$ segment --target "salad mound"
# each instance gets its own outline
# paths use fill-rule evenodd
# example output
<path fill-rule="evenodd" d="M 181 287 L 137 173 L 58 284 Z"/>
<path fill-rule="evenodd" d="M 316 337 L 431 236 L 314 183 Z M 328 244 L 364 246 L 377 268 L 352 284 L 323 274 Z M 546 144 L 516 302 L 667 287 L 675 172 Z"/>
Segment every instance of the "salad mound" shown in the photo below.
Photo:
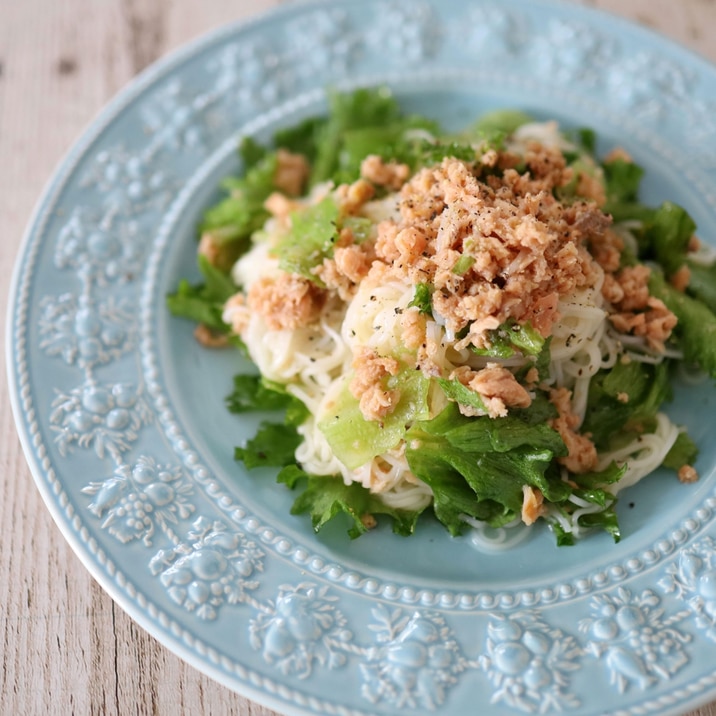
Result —
<path fill-rule="evenodd" d="M 694 236 L 695 224 L 684 210 L 668 201 L 655 209 L 637 201 L 642 170 L 620 148 L 598 160 L 592 131 L 561 132 L 556 122 L 538 122 L 521 112 L 504 111 L 487 114 L 465 131 L 448 136 L 430 119 L 403 114 L 387 89 L 365 89 L 331 96 L 331 113 L 278 133 L 271 148 L 246 139 L 241 146 L 245 175 L 224 181 L 227 197 L 204 214 L 197 260 L 205 281 L 195 286 L 184 279 L 167 301 L 171 312 L 198 322 L 196 338 L 206 346 L 235 345 L 258 367 L 252 374 L 236 376 L 226 404 L 230 411 L 283 410 L 283 420 L 262 423 L 257 435 L 234 452 L 247 467 L 278 466 L 278 481 L 300 491 L 291 511 L 310 514 L 316 531 L 339 514 L 349 515 L 352 538 L 376 525 L 376 516 L 389 515 L 396 533 L 412 534 L 422 513 L 431 512 L 451 533 L 547 523 L 563 546 L 598 528 L 620 539 L 615 507 L 618 493 L 663 466 L 675 470 L 682 483 L 696 480 L 696 445 L 660 408 L 671 396 L 671 365 L 683 360 L 716 378 L 716 264 Z"/>

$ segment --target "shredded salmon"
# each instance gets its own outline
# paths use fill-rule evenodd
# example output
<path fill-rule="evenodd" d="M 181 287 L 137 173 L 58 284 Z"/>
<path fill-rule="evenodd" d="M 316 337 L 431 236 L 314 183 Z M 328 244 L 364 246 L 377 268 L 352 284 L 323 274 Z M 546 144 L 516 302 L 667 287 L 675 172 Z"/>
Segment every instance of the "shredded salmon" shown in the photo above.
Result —
<path fill-rule="evenodd" d="M 367 420 L 380 420 L 392 411 L 399 401 L 400 393 L 399 389 L 388 389 L 385 384 L 388 377 L 397 375 L 400 368 L 399 362 L 394 358 L 380 356 L 368 347 L 362 347 L 354 357 L 352 366 L 355 374 L 350 384 L 350 391 L 359 401 L 360 408 L 363 415 Z"/>
<path fill-rule="evenodd" d="M 476 331 L 475 322 L 493 316 L 499 325 L 511 317 L 521 323 L 530 321 L 545 337 L 558 317 L 557 304 L 559 297 L 595 283 L 601 275 L 584 244 L 607 231 L 610 222 L 594 202 L 578 201 L 566 206 L 555 198 L 552 190 L 567 183 L 571 177 L 560 152 L 532 144 L 525 159 L 530 171 L 523 174 L 508 168 L 502 177 L 491 175 L 482 182 L 466 163 L 449 157 L 439 165 L 419 171 L 400 189 L 400 220 L 384 220 L 378 227 L 376 258 L 390 266 L 393 273 L 414 283 L 430 283 L 436 287 L 432 305 L 451 331 L 457 333 L 470 325 L 469 343 L 483 345 L 485 331 Z M 452 271 L 458 258 L 464 254 L 475 260 L 461 276 Z"/>
<path fill-rule="evenodd" d="M 543 516 L 546 512 L 546 508 L 544 505 L 544 498 L 541 491 L 528 485 L 523 485 L 523 503 L 521 513 L 521 518 L 524 524 L 528 526 L 534 524 L 539 517 Z"/>
<path fill-rule="evenodd" d="M 525 388 L 518 382 L 513 373 L 506 368 L 495 363 L 488 363 L 485 368 L 475 371 L 466 366 L 457 367 L 450 375 L 450 379 L 455 379 L 478 393 L 486 407 L 490 417 L 504 417 L 508 412 L 508 407 L 527 408 L 531 403 L 531 397 Z M 460 405 L 461 411 L 466 410 L 466 406 Z"/>
<path fill-rule="evenodd" d="M 698 481 L 699 477 L 698 473 L 695 468 L 690 465 L 683 465 L 678 471 L 678 477 L 679 481 L 686 484 L 691 483 Z"/>
<path fill-rule="evenodd" d="M 409 177 L 410 173 L 410 167 L 406 164 L 395 162 L 385 162 L 383 158 L 377 155 L 369 155 L 362 161 L 360 171 L 361 177 L 377 185 L 386 187 L 394 191 L 399 190 Z"/>
<path fill-rule="evenodd" d="M 274 185 L 281 191 L 291 196 L 297 196 L 301 194 L 310 172 L 310 167 L 305 155 L 290 152 L 280 147 L 277 151 L 277 168 L 274 177 Z"/>
<path fill-rule="evenodd" d="M 571 391 L 562 387 L 550 390 L 550 400 L 555 406 L 559 414 L 557 418 L 550 420 L 550 424 L 561 436 L 568 450 L 568 456 L 558 458 L 558 461 L 573 473 L 578 474 L 588 472 L 595 469 L 598 457 L 595 445 L 588 436 L 576 432 L 581 420 L 572 410 Z"/>
<path fill-rule="evenodd" d="M 247 299 L 248 307 L 262 315 L 268 328 L 272 330 L 287 329 L 295 329 L 310 323 L 319 317 L 326 298 L 326 292 L 307 279 L 296 275 L 287 274 L 279 280 L 275 278 L 260 278 L 250 288 Z"/>

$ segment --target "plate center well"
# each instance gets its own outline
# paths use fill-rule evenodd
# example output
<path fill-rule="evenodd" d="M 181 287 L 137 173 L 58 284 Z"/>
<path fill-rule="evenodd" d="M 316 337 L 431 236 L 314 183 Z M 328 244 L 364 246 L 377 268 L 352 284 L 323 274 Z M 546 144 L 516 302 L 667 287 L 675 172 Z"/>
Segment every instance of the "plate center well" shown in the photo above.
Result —
<path fill-rule="evenodd" d="M 181 277 L 200 280 L 196 267 L 196 227 L 204 210 L 217 199 L 220 179 L 241 169 L 235 150 L 238 140 L 230 140 L 204 165 L 181 195 L 163 228 L 154 259 L 155 267 L 145 299 L 156 302 L 151 318 L 161 384 L 180 429 L 224 491 L 263 524 L 330 564 L 399 584 L 474 592 L 532 589 L 569 582 L 646 553 L 664 536 L 664 526 L 673 524 L 702 501 L 709 488 L 705 484 L 683 487 L 672 475 L 662 470 L 626 493 L 620 500 L 619 513 L 624 539 L 616 546 L 606 534 L 596 534 L 573 548 L 556 548 L 553 535 L 543 526 L 508 552 L 486 553 L 475 549 L 469 535 L 454 539 L 433 519 L 422 519 L 416 535 L 407 539 L 392 534 L 386 523 L 355 541 L 348 539 L 345 522 L 337 520 L 315 536 L 307 516 L 291 516 L 290 510 L 295 494 L 274 481 L 274 472 L 266 470 L 247 471 L 232 459 L 234 447 L 253 435 L 264 415 L 231 415 L 224 406 L 224 397 L 230 392 L 233 374 L 253 369 L 234 349 L 206 350 L 193 339 L 193 324 L 170 316 L 163 305 L 165 295 L 174 290 Z M 506 101 L 497 90 L 471 93 L 422 86 L 405 88 L 397 95 L 406 109 L 434 116 L 450 129 L 464 126 L 486 109 L 506 106 Z M 693 405 L 705 414 L 715 409 L 713 392 L 680 383 L 669 411 L 676 422 L 688 424 L 699 439 L 699 424 L 693 420 Z M 255 136 L 264 142 L 275 127 L 288 125 L 303 117 L 323 110 L 318 96 L 314 105 L 305 102 L 299 111 L 264 125 Z M 673 196 L 656 157 L 647 171 L 646 191 L 655 196 Z M 550 116 L 548 107 L 533 97 L 521 107 L 542 118 Z M 587 123 L 577 113 L 557 118 L 576 125 Z M 701 463 L 713 466 L 713 447 L 706 448 Z"/>

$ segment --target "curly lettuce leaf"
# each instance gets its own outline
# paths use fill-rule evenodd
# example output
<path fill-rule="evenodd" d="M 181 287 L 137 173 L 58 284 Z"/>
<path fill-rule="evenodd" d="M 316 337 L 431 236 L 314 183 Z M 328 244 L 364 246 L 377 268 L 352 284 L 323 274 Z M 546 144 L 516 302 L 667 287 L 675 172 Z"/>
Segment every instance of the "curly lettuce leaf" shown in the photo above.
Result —
<path fill-rule="evenodd" d="M 260 375 L 248 374 L 240 374 L 233 377 L 233 390 L 225 399 L 227 409 L 232 413 L 242 413 L 260 410 L 264 411 L 285 410 L 284 424 L 298 426 L 305 421 L 309 413 L 304 403 L 294 396 L 286 392 L 285 386 L 267 380 Z"/>
<path fill-rule="evenodd" d="M 698 455 L 698 447 L 686 432 L 680 432 L 674 444 L 667 454 L 662 463 L 664 467 L 677 471 L 685 465 L 693 465 Z"/>
<path fill-rule="evenodd" d="M 387 162 L 394 161 L 407 164 L 413 171 L 421 167 L 439 162 L 444 157 L 459 154 L 461 159 L 465 154 L 470 162 L 475 160 L 475 150 L 471 147 L 453 145 L 447 146 L 427 141 L 423 138 L 417 138 L 411 132 L 418 129 L 431 134 L 438 131 L 437 124 L 428 120 L 409 116 L 397 119 L 389 125 L 364 127 L 345 132 L 342 137 L 342 143 L 337 166 L 332 178 L 337 183 L 350 183 L 359 178 L 362 161 L 369 155 L 377 155 Z"/>
<path fill-rule="evenodd" d="M 405 435 L 407 427 L 415 421 L 425 419 L 428 414 L 428 396 L 430 381 L 423 376 L 421 372 L 413 370 L 404 370 L 389 379 L 387 389 L 400 389 L 400 395 L 396 408 L 381 421 L 366 420 L 361 412 L 359 402 L 349 390 L 349 377 L 345 380 L 341 390 L 331 407 L 326 408 L 326 414 L 319 419 L 318 426 L 329 444 L 334 455 L 349 469 L 356 469 L 376 456 L 394 448 Z"/>
<path fill-rule="evenodd" d="M 213 330 L 220 333 L 228 333 L 230 329 L 228 325 L 223 322 L 222 315 L 224 303 L 239 290 L 231 277 L 213 266 L 204 255 L 198 255 L 198 266 L 204 279 L 202 283 L 192 284 L 185 279 L 181 280 L 175 292 L 167 295 L 166 300 L 168 308 L 173 315 L 191 320 L 204 325 Z"/>
<path fill-rule="evenodd" d="M 291 216 L 291 229 L 278 243 L 273 252 L 278 258 L 280 268 L 288 273 L 298 274 L 313 281 L 319 281 L 311 270 L 323 262 L 324 258 L 331 257 L 338 234 L 339 207 L 331 197 L 326 197 L 317 204 L 293 212 Z"/>
<path fill-rule="evenodd" d="M 415 285 L 414 296 L 408 305 L 410 307 L 417 307 L 420 313 L 425 315 L 432 316 L 432 296 L 434 288 L 431 284 L 419 282 Z"/>
<path fill-rule="evenodd" d="M 468 162 L 476 161 L 478 151 L 483 152 L 487 147 L 478 146 L 478 150 L 474 145 L 453 141 L 443 141 L 437 140 L 433 142 L 423 141 L 415 145 L 412 150 L 405 153 L 402 160 L 409 164 L 413 170 L 423 167 L 438 164 L 445 158 L 449 157 Z"/>
<path fill-rule="evenodd" d="M 655 210 L 650 220 L 646 222 L 640 238 L 640 249 L 643 256 L 654 259 L 660 264 L 667 276 L 671 275 L 685 263 L 689 244 L 696 228 L 696 224 L 685 209 L 670 202 L 664 202 L 659 208 Z"/>
<path fill-rule="evenodd" d="M 622 477 L 625 468 L 612 464 L 604 471 L 575 477 L 569 482 L 563 481 L 555 464 L 555 458 L 566 454 L 567 449 L 558 433 L 547 426 L 545 420 L 553 415 L 554 407 L 546 399 L 536 401 L 534 409 L 524 409 L 501 419 L 469 418 L 461 415 L 454 405 L 450 405 L 434 419 L 416 424 L 407 434 L 406 456 L 413 472 L 430 486 L 434 494 L 434 514 L 454 536 L 464 531 L 466 516 L 483 521 L 495 528 L 520 517 L 523 500 L 523 486 L 528 485 L 541 491 L 547 501 L 568 516 L 575 508 L 569 500 L 570 496 L 575 495 L 599 507 L 594 514 L 580 517 L 579 524 L 585 527 L 604 529 L 618 541 L 619 529 L 614 509 L 615 497 L 604 488 Z M 557 538 L 558 545 L 572 544 L 574 537 L 555 522 L 551 526 Z"/>
<path fill-rule="evenodd" d="M 680 345 L 686 360 L 698 366 L 716 380 L 716 315 L 704 304 L 672 287 L 658 271 L 652 271 L 649 280 L 649 290 L 652 295 L 662 300 L 669 309 L 677 316 L 678 322 L 675 331 L 680 340 Z"/>
<path fill-rule="evenodd" d="M 343 514 L 348 517 L 350 526 L 348 533 L 353 540 L 368 530 L 369 518 L 378 515 L 386 515 L 392 518 L 392 528 L 394 533 L 405 536 L 413 535 L 420 511 L 411 511 L 392 508 L 386 505 L 377 497 L 357 483 L 345 484 L 340 476 L 315 476 L 309 474 L 294 464 L 286 467 L 278 474 L 277 481 L 285 484 L 292 489 L 303 484 L 302 491 L 295 500 L 291 510 L 291 514 L 310 514 L 313 530 L 317 533 L 330 521 Z"/>
<path fill-rule="evenodd" d="M 266 147 L 258 143 L 252 136 L 243 137 L 239 146 L 239 153 L 243 163 L 244 171 L 247 172 L 254 167 L 263 159 L 266 157 L 269 151 Z"/>
<path fill-rule="evenodd" d="M 546 340 L 530 323 L 520 324 L 511 319 L 496 329 L 488 332 L 489 348 L 473 348 L 473 351 L 479 355 L 493 356 L 503 358 L 511 357 L 518 351 L 527 356 L 538 356 L 544 348 Z"/>
<path fill-rule="evenodd" d="M 603 165 L 607 184 L 607 203 L 603 211 L 612 215 L 615 221 L 632 220 L 636 219 L 642 223 L 642 227 L 634 231 L 638 239 L 640 259 L 656 261 L 668 277 L 685 265 L 690 269 L 690 280 L 686 292 L 709 308 L 711 312 L 716 313 L 716 262 L 706 265 L 692 261 L 689 252 L 689 243 L 696 229 L 695 221 L 683 207 L 668 201 L 655 208 L 645 207 L 638 199 L 639 185 L 644 172 L 638 165 L 622 160 L 616 160 Z"/>
<path fill-rule="evenodd" d="M 233 459 L 243 462 L 248 469 L 260 467 L 283 467 L 295 462 L 295 450 L 303 439 L 297 432 L 294 426 L 281 423 L 263 422 L 254 437 L 247 441 L 244 447 L 236 446 Z"/>
<path fill-rule="evenodd" d="M 476 137 L 499 134 L 506 136 L 513 134 L 518 128 L 525 124 L 531 123 L 535 120 L 528 114 L 518 110 L 505 109 L 491 111 L 483 114 L 470 128 L 467 133 Z"/>
<path fill-rule="evenodd" d="M 349 93 L 334 92 L 329 95 L 329 110 L 328 121 L 317 129 L 317 136 L 315 142 L 315 155 L 310 183 L 315 184 L 331 179 L 339 168 L 340 154 L 343 148 L 344 137 L 348 131 L 369 127 L 385 127 L 399 120 L 401 113 L 398 103 L 387 88 L 370 89 L 366 88 Z"/>
<path fill-rule="evenodd" d="M 397 102 L 386 88 L 373 89 L 361 89 L 349 94 L 334 93 L 329 96 L 329 115 L 326 121 L 308 120 L 302 124 L 295 135 L 277 134 L 275 144 L 300 151 L 313 160 L 311 179 L 313 185 L 330 179 L 337 183 L 352 182 L 360 176 L 360 164 L 367 155 L 378 155 L 386 161 L 395 161 L 406 164 L 414 171 L 422 167 L 434 165 L 447 156 L 471 162 L 477 160 L 477 155 L 492 147 L 502 149 L 505 137 L 531 118 L 519 112 L 503 111 L 487 116 L 467 131 L 453 137 L 439 138 L 441 131 L 437 122 L 421 116 L 403 114 Z"/>
<path fill-rule="evenodd" d="M 433 420 L 418 422 L 406 434 L 406 457 L 413 473 L 433 489 L 435 515 L 455 536 L 465 528 L 464 514 L 484 521 L 494 527 L 503 525 L 519 516 L 522 506 L 524 485 L 530 485 L 541 490 L 547 499 L 559 502 L 567 499 L 572 489 L 550 470 L 554 457 L 565 454 L 566 448 L 558 433 L 544 424 L 531 424 L 517 417 L 494 419 L 464 417 L 452 403 Z"/>
<path fill-rule="evenodd" d="M 446 453 L 446 439 L 428 434 L 413 432 L 406 454 L 411 470 L 430 487 L 433 493 L 432 509 L 437 519 L 447 528 L 451 535 L 456 536 L 462 533 L 466 527 L 464 515 L 495 525 L 502 525 L 512 520 L 516 514 L 513 501 L 512 510 L 499 501 L 480 500 L 458 467 L 454 465 L 447 458 L 451 455 L 457 459 L 457 452 Z"/>
<path fill-rule="evenodd" d="M 464 514 L 486 522 L 494 528 L 510 522 L 520 515 L 523 501 L 523 485 L 531 485 L 543 491 L 548 499 L 565 500 L 570 490 L 567 484 L 546 474 L 554 456 L 551 451 L 522 446 L 505 453 L 464 450 L 452 446 L 447 438 L 441 438 L 417 430 L 410 433 L 406 456 L 412 471 L 432 489 L 434 496 L 434 513 L 453 535 L 459 534 L 465 529 Z"/>
<path fill-rule="evenodd" d="M 583 490 L 592 491 L 604 486 L 616 483 L 622 478 L 626 471 L 627 465 L 619 465 L 614 461 L 606 468 L 600 471 L 595 471 L 573 475 L 569 478 Z"/>
<path fill-rule="evenodd" d="M 562 132 L 566 139 L 570 141 L 576 146 L 578 150 L 573 156 L 569 156 L 568 152 L 564 152 L 565 156 L 568 162 L 585 155 L 591 157 L 595 157 L 597 142 L 597 134 L 591 127 L 579 127 L 574 129 L 567 129 Z"/>
<path fill-rule="evenodd" d="M 616 544 L 621 540 L 621 532 L 616 511 L 614 506 L 611 505 L 598 512 L 583 514 L 578 519 L 578 524 L 582 527 L 589 529 L 600 529 L 608 533 L 613 539 Z"/>
<path fill-rule="evenodd" d="M 619 542 L 621 538 L 621 533 L 615 508 L 613 504 L 604 507 L 601 511 L 585 514 L 580 516 L 577 521 L 580 526 L 589 529 L 600 529 L 611 535 L 615 543 Z M 558 547 L 567 546 L 573 546 L 575 543 L 574 535 L 570 532 L 565 531 L 563 527 L 557 521 L 550 523 L 550 528 L 555 535 Z"/>
<path fill-rule="evenodd" d="M 311 166 L 314 163 L 318 149 L 318 143 L 325 126 L 328 122 L 327 117 L 310 117 L 294 126 L 279 130 L 274 134 L 273 141 L 275 146 L 283 148 L 291 152 L 304 155 Z"/>
<path fill-rule="evenodd" d="M 640 184 L 645 171 L 637 164 L 620 159 L 603 163 L 602 168 L 604 173 L 607 202 L 603 208 L 604 212 L 611 215 L 615 221 L 636 220 L 644 220 L 652 215 L 652 210 L 644 206 L 638 199 Z"/>
<path fill-rule="evenodd" d="M 684 265 L 689 268 L 690 278 L 686 293 L 701 302 L 716 314 L 716 262 L 706 266 L 691 260 L 689 249 L 690 242 L 696 229 L 696 223 L 685 209 L 670 202 L 664 202 L 644 225 L 643 229 L 640 233 L 640 247 L 645 258 L 657 261 L 668 278 Z"/>
<path fill-rule="evenodd" d="M 543 422 L 530 424 L 514 414 L 498 419 L 493 419 L 488 417 L 468 418 L 460 414 L 454 407 L 445 408 L 443 420 L 448 418 L 449 430 L 442 424 L 437 427 L 440 433 L 453 447 L 471 452 L 509 452 L 517 448 L 528 446 L 539 450 L 548 449 L 555 457 L 567 455 L 567 449 L 559 433 Z"/>
<path fill-rule="evenodd" d="M 250 161 L 256 161 L 242 177 L 231 177 L 222 182 L 222 187 L 229 192 L 229 196 L 210 208 L 205 212 L 199 229 L 202 234 L 209 233 L 217 243 L 242 242 L 246 244 L 252 233 L 262 227 L 269 215 L 264 206 L 265 199 L 275 190 L 274 180 L 277 167 L 277 158 L 275 152 L 268 153 L 256 159 L 259 152 L 257 144 L 244 145 Z"/>
<path fill-rule="evenodd" d="M 459 404 L 479 411 L 483 413 L 488 413 L 487 408 L 479 393 L 455 379 L 451 380 L 447 379 L 437 378 L 437 382 L 440 386 L 447 397 L 452 401 Z"/>
<path fill-rule="evenodd" d="M 627 363 L 617 362 L 612 369 L 601 371 L 591 380 L 585 418 L 581 430 L 586 433 L 591 433 L 594 442 L 598 449 L 608 448 L 613 438 L 628 437 L 653 421 L 657 412 L 662 404 L 672 396 L 667 363 L 652 365 L 637 361 Z"/>
<path fill-rule="evenodd" d="M 686 262 L 690 272 L 690 279 L 687 292 L 707 307 L 712 312 L 716 315 L 716 262 L 708 266 L 696 263 L 687 258 Z"/>

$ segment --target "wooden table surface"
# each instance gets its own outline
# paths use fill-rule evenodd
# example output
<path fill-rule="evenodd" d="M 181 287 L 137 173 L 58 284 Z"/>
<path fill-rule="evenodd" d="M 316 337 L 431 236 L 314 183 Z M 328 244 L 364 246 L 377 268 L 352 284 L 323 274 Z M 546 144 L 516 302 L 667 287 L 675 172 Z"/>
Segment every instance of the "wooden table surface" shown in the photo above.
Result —
<path fill-rule="evenodd" d="M 6 382 L 0 383 L 0 653 L 3 664 L 0 674 L 0 714 L 26 714 L 247 714 L 269 716 L 274 713 L 227 690 L 180 660 L 141 629 L 99 588 L 66 544 L 35 489 L 19 444 L 10 409 Z M 0 0 L 0 282 L 7 288 L 23 231 L 35 202 L 59 159 L 99 109 L 135 74 L 157 58 L 210 29 L 279 4 L 281 0 Z M 579 0 L 582 4 L 600 7 L 656 29 L 716 62 L 716 0 Z M 716 716 L 716 702 L 693 712 L 691 716 Z"/>

